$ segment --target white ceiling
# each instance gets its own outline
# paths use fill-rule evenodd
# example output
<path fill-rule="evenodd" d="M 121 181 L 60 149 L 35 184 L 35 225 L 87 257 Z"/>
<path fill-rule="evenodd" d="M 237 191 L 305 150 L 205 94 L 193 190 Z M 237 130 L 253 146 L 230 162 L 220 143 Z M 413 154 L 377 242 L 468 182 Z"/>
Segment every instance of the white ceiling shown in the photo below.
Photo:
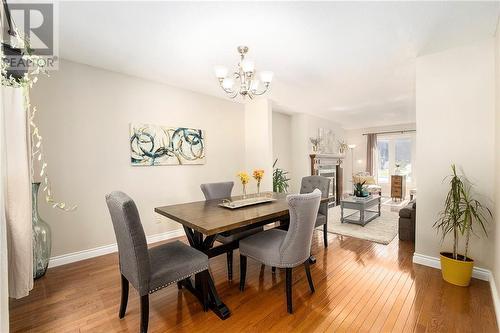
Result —
<path fill-rule="evenodd" d="M 499 13 L 499 2 L 277 2 L 219 2 L 215 3 L 143 2 L 62 2 L 60 6 L 60 56 L 67 59 L 158 81 L 204 93 L 225 98 L 213 74 L 213 65 L 235 66 L 238 59 L 235 46 L 242 44 L 250 46 L 249 58 L 255 60 L 257 70 L 272 70 L 276 75 L 269 96 L 281 111 L 309 113 L 337 121 L 347 128 L 354 128 L 413 122 L 415 118 L 415 60 L 418 55 L 430 53 L 493 36 Z"/>

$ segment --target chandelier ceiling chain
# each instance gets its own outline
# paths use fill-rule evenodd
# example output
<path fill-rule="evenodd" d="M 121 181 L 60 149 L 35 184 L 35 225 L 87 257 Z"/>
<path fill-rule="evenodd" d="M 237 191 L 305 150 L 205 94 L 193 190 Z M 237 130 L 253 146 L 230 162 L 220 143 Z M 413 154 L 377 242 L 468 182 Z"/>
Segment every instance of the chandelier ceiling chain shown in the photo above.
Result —
<path fill-rule="evenodd" d="M 265 71 L 259 72 L 260 80 L 257 77 L 255 69 L 254 62 L 244 58 L 250 49 L 246 46 L 238 46 L 237 50 L 240 55 L 240 61 L 235 72 L 228 76 L 229 70 L 223 66 L 215 66 L 215 75 L 219 81 L 219 85 L 222 89 L 230 98 L 234 98 L 240 94 L 244 99 L 247 95 L 251 100 L 256 96 L 263 95 L 269 90 L 270 84 L 273 78 L 273 72 L 269 71 Z M 262 82 L 263 87 L 260 86 Z"/>

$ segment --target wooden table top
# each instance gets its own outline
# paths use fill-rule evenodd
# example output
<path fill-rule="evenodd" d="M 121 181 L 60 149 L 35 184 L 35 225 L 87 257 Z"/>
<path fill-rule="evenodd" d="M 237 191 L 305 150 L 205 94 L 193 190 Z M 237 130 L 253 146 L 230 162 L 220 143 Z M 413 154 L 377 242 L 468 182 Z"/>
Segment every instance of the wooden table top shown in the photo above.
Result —
<path fill-rule="evenodd" d="M 234 209 L 230 209 L 218 206 L 222 201 L 222 199 L 193 202 L 159 207 L 155 208 L 155 212 L 159 214 L 167 217 L 183 225 L 207 235 L 211 235 L 220 233 L 247 226 L 256 223 L 273 219 L 277 220 L 288 216 L 288 205 L 286 199 L 287 194 L 279 193 L 272 193 L 272 196 L 277 200 L 270 202 Z M 241 195 L 230 198 L 234 200 L 241 199 Z M 322 198 L 322 203 L 327 201 L 331 198 Z"/>

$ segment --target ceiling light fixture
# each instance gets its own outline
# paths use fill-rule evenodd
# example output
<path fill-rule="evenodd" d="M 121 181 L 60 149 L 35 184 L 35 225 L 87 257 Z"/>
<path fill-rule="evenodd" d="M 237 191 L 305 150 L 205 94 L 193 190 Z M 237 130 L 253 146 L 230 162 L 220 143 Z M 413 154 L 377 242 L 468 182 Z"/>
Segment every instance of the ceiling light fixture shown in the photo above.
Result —
<path fill-rule="evenodd" d="M 259 73 L 260 79 L 257 79 L 254 62 L 244 58 L 250 49 L 246 46 L 238 46 L 237 50 L 240 55 L 240 61 L 235 72 L 228 76 L 229 70 L 223 66 L 216 66 L 214 69 L 215 75 L 219 81 L 219 85 L 230 98 L 234 98 L 240 94 L 244 99 L 247 95 L 251 100 L 255 96 L 263 95 L 269 90 L 270 84 L 273 78 L 273 72 L 269 71 L 263 71 Z M 263 87 L 259 90 L 262 82 Z"/>

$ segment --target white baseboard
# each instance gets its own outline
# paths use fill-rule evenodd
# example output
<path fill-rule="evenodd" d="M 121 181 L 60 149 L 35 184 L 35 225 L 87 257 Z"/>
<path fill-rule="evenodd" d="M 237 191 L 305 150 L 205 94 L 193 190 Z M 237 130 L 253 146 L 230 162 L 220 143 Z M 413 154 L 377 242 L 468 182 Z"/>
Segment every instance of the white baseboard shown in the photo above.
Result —
<path fill-rule="evenodd" d="M 475 278 L 486 281 L 489 281 L 490 285 L 491 293 L 495 311 L 497 321 L 500 325 L 500 299 L 493 274 L 490 270 L 482 268 L 474 267 L 472 275 Z M 413 263 L 419 264 L 439 269 L 441 269 L 440 260 L 437 258 L 421 254 L 414 253 L 413 258 Z"/>
<path fill-rule="evenodd" d="M 430 267 L 441 269 L 440 259 L 438 258 L 425 255 L 416 253 L 414 253 L 413 258 L 413 263 L 419 264 Z M 474 266 L 472 276 L 475 278 L 486 281 L 490 281 L 490 277 L 491 273 L 489 270 L 483 268 L 475 267 Z"/>
<path fill-rule="evenodd" d="M 80 251 L 57 256 L 50 258 L 49 264 L 49 268 L 55 267 L 79 261 L 100 256 L 111 253 L 117 252 L 118 248 L 116 243 L 107 245 L 85 250 Z M 152 235 L 146 237 L 148 245 L 149 244 L 178 237 L 185 235 L 183 229 L 179 229 L 170 231 L 163 233 Z"/>

